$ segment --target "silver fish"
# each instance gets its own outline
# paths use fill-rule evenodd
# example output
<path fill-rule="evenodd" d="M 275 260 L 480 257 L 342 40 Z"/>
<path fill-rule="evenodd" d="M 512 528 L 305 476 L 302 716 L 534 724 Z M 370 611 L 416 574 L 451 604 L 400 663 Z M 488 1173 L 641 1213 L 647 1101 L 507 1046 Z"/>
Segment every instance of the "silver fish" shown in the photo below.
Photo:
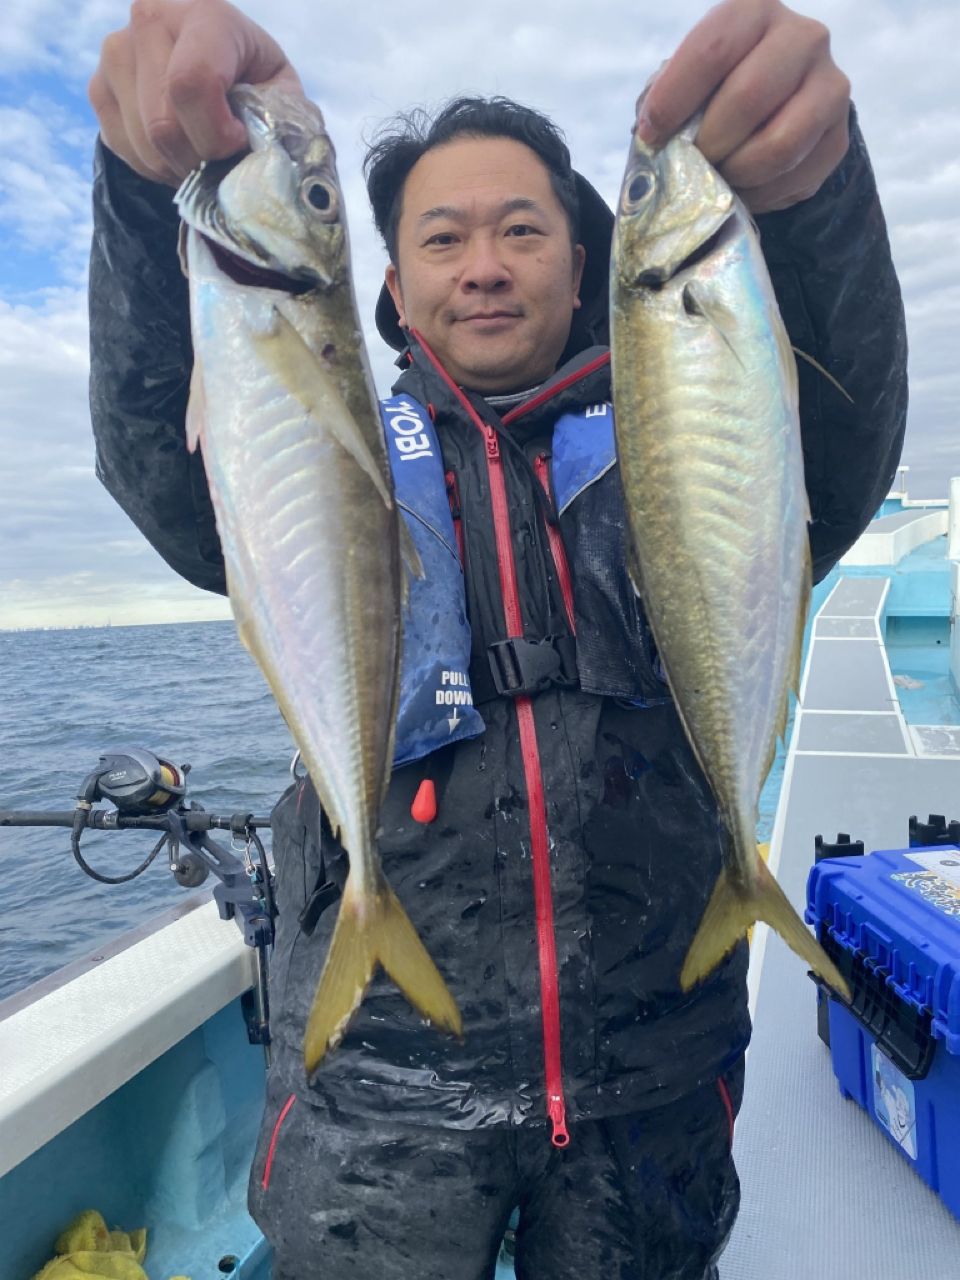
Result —
<path fill-rule="evenodd" d="M 754 225 L 744 206 L 695 145 L 696 120 L 656 152 L 634 132 L 617 211 L 611 270 L 612 359 L 617 443 L 633 559 L 632 569 L 687 736 L 714 793 L 725 827 L 724 866 L 680 974 L 687 990 L 710 971 L 759 918 L 767 922 L 837 991 L 850 998 L 843 978 L 804 925 L 758 853 L 756 827 L 759 795 L 786 724 L 789 688 L 796 691 L 811 580 L 807 501 L 800 440 L 796 362 L 782 322 Z"/>
<path fill-rule="evenodd" d="M 250 151 L 240 159 L 206 164 L 186 179 L 176 197 L 183 224 L 181 251 L 188 277 L 195 360 L 187 423 L 189 447 L 202 450 L 225 560 L 229 595 L 240 636 L 267 678 L 329 819 L 349 855 L 350 866 L 329 951 L 306 1027 L 303 1056 L 309 1073 L 341 1039 L 379 963 L 430 1022 L 460 1035 L 460 1012 L 381 869 L 376 842 L 378 816 L 391 772 L 399 682 L 404 560 L 420 573 L 416 552 L 394 500 L 389 462 L 353 290 L 343 203 L 333 149 L 317 107 L 280 89 L 237 86 L 230 103 L 248 130 Z"/>

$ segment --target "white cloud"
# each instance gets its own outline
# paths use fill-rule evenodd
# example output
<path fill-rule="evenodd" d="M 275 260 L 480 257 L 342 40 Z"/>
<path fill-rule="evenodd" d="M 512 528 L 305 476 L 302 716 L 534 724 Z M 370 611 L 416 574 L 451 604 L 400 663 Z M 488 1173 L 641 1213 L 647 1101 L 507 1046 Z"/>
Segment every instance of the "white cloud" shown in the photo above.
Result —
<path fill-rule="evenodd" d="M 16 239 L 22 247 L 33 253 L 43 252 L 55 264 L 62 280 L 78 284 L 84 277 L 91 233 L 89 157 L 95 135 L 93 128 L 81 128 L 67 117 L 61 105 L 34 99 L 29 107 L 0 107 L 0 227 L 4 228 L 5 237 Z M 79 170 L 71 151 L 85 142 L 84 168 Z"/>
<path fill-rule="evenodd" d="M 0 627 L 72 625 L 82 622 L 130 623 L 157 620 L 222 618 L 230 616 L 225 600 L 191 587 L 170 570 L 136 530 L 95 478 L 87 398 L 88 345 L 85 289 L 50 291 L 38 306 L 0 304 L 0 438 L 4 442 L 3 471 L 4 502 L 0 511 Z"/>
<path fill-rule="evenodd" d="M 45 259 L 60 287 L 33 293 L 19 280 L 0 305 L 0 434 L 6 497 L 0 516 L 0 609 L 38 609 L 44 617 L 73 600 L 98 611 L 105 603 L 82 575 L 92 571 L 108 593 L 122 583 L 126 608 L 223 609 L 222 602 L 186 586 L 146 545 L 93 477 L 93 450 L 86 404 L 86 309 L 83 284 L 89 234 L 89 177 L 93 127 L 82 96 L 105 34 L 128 21 L 126 0 L 11 0 L 0 29 L 0 72 L 7 74 L 0 100 L 0 237 L 17 251 Z M 402 14 L 384 0 L 320 11 L 297 0 L 250 0 L 242 6 L 291 52 L 336 141 L 351 228 L 358 293 L 378 385 L 385 390 L 395 375 L 391 354 L 373 331 L 372 317 L 385 257 L 370 223 L 360 169 L 365 139 L 383 118 L 416 104 L 435 104 L 458 92 L 505 93 L 548 111 L 564 129 L 577 165 L 610 201 L 620 182 L 634 100 L 646 79 L 708 7 L 702 0 L 677 0 L 669 6 L 637 6 L 622 0 L 559 0 L 546 11 L 522 11 L 500 0 L 469 8 L 451 24 L 449 3 L 427 0 Z M 898 0 L 876 0 L 865 23 L 862 3 L 851 0 L 814 0 L 798 7 L 829 22 L 836 60 L 850 75 L 884 203 L 907 308 L 913 386 L 906 456 L 914 492 L 944 492 L 947 474 L 960 472 L 957 413 L 960 400 L 960 162 L 960 93 L 954 53 L 960 45 L 960 12 L 952 0 L 922 0 L 906 10 Z"/>
<path fill-rule="evenodd" d="M 48 71 L 65 75 L 75 81 L 85 80 L 95 69 L 101 40 L 109 31 L 125 24 L 131 6 L 123 0 L 43 0 L 7 0 L 0 32 L 0 73 Z"/>

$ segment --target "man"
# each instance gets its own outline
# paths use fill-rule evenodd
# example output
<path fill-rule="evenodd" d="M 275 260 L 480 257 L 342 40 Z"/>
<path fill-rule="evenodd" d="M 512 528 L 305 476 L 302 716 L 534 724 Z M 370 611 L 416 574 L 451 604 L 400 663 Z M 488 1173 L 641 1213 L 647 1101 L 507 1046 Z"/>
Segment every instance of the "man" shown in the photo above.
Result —
<path fill-rule="evenodd" d="M 511 102 L 465 99 L 430 120 L 399 120 L 367 157 L 368 190 L 390 257 L 377 317 L 381 333 L 400 353 L 397 393 L 442 450 L 451 566 L 471 624 L 470 682 L 484 730 L 396 770 L 382 815 L 381 849 L 388 877 L 459 1003 L 466 1031 L 462 1046 L 424 1027 L 392 984 L 377 978 L 342 1044 L 308 1083 L 299 1056 L 305 1020 L 330 935 L 346 862 L 307 783 L 290 789 L 273 814 L 279 919 L 273 971 L 274 1057 L 250 1206 L 275 1249 L 274 1280 L 321 1276 L 477 1280 L 491 1275 L 505 1224 L 519 1205 L 516 1268 L 521 1280 L 587 1276 L 679 1280 L 712 1278 L 739 1201 L 730 1145 L 749 1033 L 743 945 L 690 995 L 679 992 L 679 968 L 721 865 L 716 807 L 683 734 L 625 566 L 622 498 L 612 458 L 589 446 L 597 420 L 610 414 L 605 281 L 612 215 L 578 174 L 551 122 Z M 811 369 L 799 371 L 815 572 L 821 577 L 868 522 L 893 478 L 906 415 L 903 314 L 872 175 L 824 29 L 770 0 L 728 0 L 696 26 L 651 88 L 639 129 L 662 141 L 709 98 L 698 142 L 759 214 L 763 245 L 792 340 L 844 383 L 852 405 Z M 135 4 L 129 28 L 109 39 L 90 91 L 101 121 L 91 286 L 92 407 L 100 477 L 169 562 L 199 586 L 223 591 L 223 568 L 200 460 L 186 455 L 181 434 L 192 359 L 169 187 L 201 159 L 231 154 L 245 142 L 223 94 L 236 81 L 300 83 L 275 42 L 222 0 Z"/>

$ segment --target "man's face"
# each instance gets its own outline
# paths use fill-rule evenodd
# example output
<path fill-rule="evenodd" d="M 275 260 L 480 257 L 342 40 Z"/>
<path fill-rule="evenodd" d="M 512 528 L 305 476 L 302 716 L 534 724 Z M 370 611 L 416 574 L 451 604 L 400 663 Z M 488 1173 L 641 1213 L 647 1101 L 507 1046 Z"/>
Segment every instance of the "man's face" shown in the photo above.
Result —
<path fill-rule="evenodd" d="M 546 166 L 529 147 L 510 138 L 463 137 L 432 149 L 422 156 L 405 179 L 397 242 L 397 264 L 388 265 L 385 279 L 404 327 L 418 329 L 454 381 L 474 391 L 491 394 L 526 389 L 546 379 L 555 369 L 568 337 L 573 310 L 579 306 L 578 293 L 584 258 L 582 246 L 572 246 L 567 217 L 552 188 Z"/>

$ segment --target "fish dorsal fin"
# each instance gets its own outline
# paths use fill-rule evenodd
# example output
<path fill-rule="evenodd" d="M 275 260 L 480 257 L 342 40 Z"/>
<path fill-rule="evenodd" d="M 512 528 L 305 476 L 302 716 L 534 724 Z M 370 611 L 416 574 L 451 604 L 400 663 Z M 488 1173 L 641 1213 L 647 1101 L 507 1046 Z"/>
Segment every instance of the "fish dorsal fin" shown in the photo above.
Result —
<path fill-rule="evenodd" d="M 789 698 L 787 690 L 793 693 L 799 703 L 804 637 L 812 587 L 812 558 L 808 539 L 804 551 L 802 597 L 802 605 L 797 611 L 796 626 L 792 637 L 787 669 L 787 689 L 784 693 L 782 708 L 777 720 L 776 731 L 777 737 L 784 742 L 789 714 Z M 775 753 L 775 741 L 771 746 L 771 752 L 764 771 L 765 777 L 772 766 Z"/>
<path fill-rule="evenodd" d="M 783 373 L 790 403 L 793 407 L 795 413 L 799 413 L 799 384 L 797 364 L 794 354 L 795 349 L 791 344 L 782 320 L 777 312 L 771 314 L 772 326 L 776 341 L 780 365 Z"/>
<path fill-rule="evenodd" d="M 804 550 L 803 582 L 802 593 L 803 607 L 797 610 L 797 628 L 794 636 L 789 671 L 789 686 L 799 701 L 803 646 L 803 642 L 813 583 L 812 556 L 808 538 Z"/>
<path fill-rule="evenodd" d="M 799 348 L 793 345 L 792 349 L 793 353 L 804 360 L 815 369 L 841 393 L 851 404 L 856 403 L 839 381 L 835 378 L 813 357 Z"/>
<path fill-rule="evenodd" d="M 393 509 L 393 498 L 380 465 L 363 436 L 334 379 L 321 366 L 294 326 L 274 307 L 272 327 L 265 332 L 255 333 L 253 339 L 261 358 L 287 389 L 353 459 L 371 481 L 388 509 Z"/>

